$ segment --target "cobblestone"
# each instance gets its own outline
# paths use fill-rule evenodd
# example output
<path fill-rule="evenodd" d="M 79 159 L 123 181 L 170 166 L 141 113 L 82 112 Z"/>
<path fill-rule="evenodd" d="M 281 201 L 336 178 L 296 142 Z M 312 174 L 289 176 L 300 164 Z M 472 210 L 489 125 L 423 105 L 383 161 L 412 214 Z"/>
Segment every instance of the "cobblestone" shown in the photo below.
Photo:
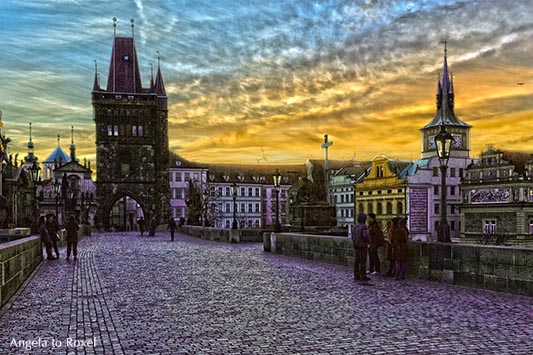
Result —
<path fill-rule="evenodd" d="M 81 241 L 79 261 L 45 261 L 25 287 L 0 313 L 0 354 L 333 354 L 533 354 L 533 298 L 416 280 L 395 281 L 375 275 L 370 285 L 354 284 L 350 269 L 265 253 L 259 244 L 225 244 L 196 239 L 181 235 L 172 243 L 164 233 L 152 238 L 126 234 L 96 234 Z"/>

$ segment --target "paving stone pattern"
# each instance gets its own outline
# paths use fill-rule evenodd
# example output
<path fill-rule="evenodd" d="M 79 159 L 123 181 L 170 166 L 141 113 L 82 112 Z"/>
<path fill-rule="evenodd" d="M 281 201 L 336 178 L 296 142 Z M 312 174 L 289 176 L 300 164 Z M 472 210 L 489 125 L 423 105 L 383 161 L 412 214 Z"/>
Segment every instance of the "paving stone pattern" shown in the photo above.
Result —
<path fill-rule="evenodd" d="M 261 244 L 229 244 L 200 240 L 179 234 L 173 243 L 163 232 L 154 237 L 118 234 L 98 234 L 82 239 L 78 261 L 66 261 L 63 254 L 60 260 L 44 262 L 24 289 L 0 311 L 0 354 L 235 354 L 533 354 L 533 298 L 418 280 L 397 281 L 375 276 L 369 286 L 353 282 L 351 270 L 344 267 L 265 253 Z"/>

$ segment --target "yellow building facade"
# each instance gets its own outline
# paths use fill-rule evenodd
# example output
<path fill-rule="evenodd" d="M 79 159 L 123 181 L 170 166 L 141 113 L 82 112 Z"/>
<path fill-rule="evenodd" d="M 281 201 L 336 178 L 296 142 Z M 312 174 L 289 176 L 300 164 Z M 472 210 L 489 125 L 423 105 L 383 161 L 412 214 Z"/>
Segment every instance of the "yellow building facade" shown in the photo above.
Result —
<path fill-rule="evenodd" d="M 410 162 L 402 161 L 395 159 L 393 160 L 383 155 L 378 155 L 372 159 L 372 165 L 370 171 L 363 181 L 355 184 L 355 194 L 354 203 L 356 214 L 363 212 L 367 214 L 372 213 L 376 214 L 377 219 L 382 222 L 388 221 L 394 217 L 401 217 L 405 216 L 407 178 L 400 178 L 401 173 L 407 168 Z"/>

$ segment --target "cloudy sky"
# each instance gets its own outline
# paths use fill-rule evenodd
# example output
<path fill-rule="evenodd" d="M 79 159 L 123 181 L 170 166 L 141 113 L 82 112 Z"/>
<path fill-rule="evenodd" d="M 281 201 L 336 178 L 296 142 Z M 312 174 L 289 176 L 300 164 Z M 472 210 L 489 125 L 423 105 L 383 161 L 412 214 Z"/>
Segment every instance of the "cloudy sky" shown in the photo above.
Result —
<path fill-rule="evenodd" d="M 157 51 L 161 52 L 162 70 L 169 99 L 170 148 L 187 159 L 202 162 L 303 163 L 306 158 L 323 158 L 321 144 L 325 133 L 334 141 L 329 156 L 334 159 L 371 159 L 376 153 L 408 160 L 420 158 L 420 128 L 431 120 L 435 112 L 435 89 L 443 58 L 443 38 L 448 40 L 448 61 L 454 76 L 457 117 L 472 125 L 472 155 L 476 156 L 488 143 L 507 149 L 533 151 L 533 1 L 473 1 L 313 0 L 134 0 L 99 1 L 69 0 L 1 0 L 0 5 L 0 109 L 3 113 L 4 134 L 12 139 L 11 151 L 25 156 L 29 121 L 33 124 L 33 139 L 39 159 L 43 161 L 57 144 L 57 134 L 61 133 L 63 150 L 68 151 L 70 126 L 74 125 L 78 156 L 95 160 L 94 131 L 90 98 L 96 59 L 103 84 L 107 81 L 113 34 L 112 17 L 118 17 L 117 35 L 131 36 L 130 17 L 135 19 L 135 35 L 143 86 L 149 86 L 150 63 L 157 64 Z"/>

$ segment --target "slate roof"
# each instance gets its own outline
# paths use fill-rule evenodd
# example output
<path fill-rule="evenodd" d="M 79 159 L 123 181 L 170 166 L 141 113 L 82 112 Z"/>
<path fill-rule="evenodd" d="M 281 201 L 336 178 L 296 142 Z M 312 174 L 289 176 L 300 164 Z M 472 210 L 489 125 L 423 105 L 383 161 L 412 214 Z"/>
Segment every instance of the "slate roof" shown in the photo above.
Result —
<path fill-rule="evenodd" d="M 109 73 L 107 85 L 107 91 L 110 92 L 135 93 L 141 93 L 143 92 L 136 50 L 134 40 L 132 37 L 115 37 L 111 56 Z"/>

